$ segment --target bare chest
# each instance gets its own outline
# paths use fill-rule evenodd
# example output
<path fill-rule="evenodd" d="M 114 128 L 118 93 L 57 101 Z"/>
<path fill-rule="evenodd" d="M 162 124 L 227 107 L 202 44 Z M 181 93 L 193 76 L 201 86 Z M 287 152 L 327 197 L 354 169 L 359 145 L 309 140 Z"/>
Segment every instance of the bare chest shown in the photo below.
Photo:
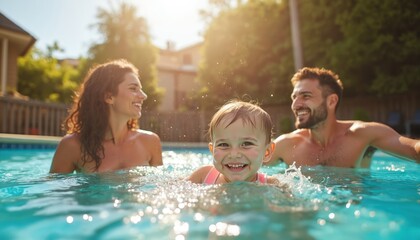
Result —
<path fill-rule="evenodd" d="M 104 144 L 104 156 L 98 169 L 98 172 L 114 171 L 118 170 L 131 168 L 137 166 L 148 166 L 150 161 L 152 157 L 151 153 L 141 144 L 134 142 L 127 142 L 123 144 L 119 144 L 115 145 L 112 143 L 108 143 Z M 96 164 L 90 161 L 85 167 L 90 168 Z"/>
<path fill-rule="evenodd" d="M 312 166 L 321 165 L 325 166 L 346 167 L 356 167 L 359 161 L 363 155 L 364 146 L 357 144 L 351 144 L 351 145 L 341 142 L 337 142 L 325 147 L 320 147 L 319 145 L 309 144 L 302 144 L 294 146 L 287 158 L 286 163 L 290 164 L 294 162 L 299 166 L 305 165 L 308 166 Z"/>

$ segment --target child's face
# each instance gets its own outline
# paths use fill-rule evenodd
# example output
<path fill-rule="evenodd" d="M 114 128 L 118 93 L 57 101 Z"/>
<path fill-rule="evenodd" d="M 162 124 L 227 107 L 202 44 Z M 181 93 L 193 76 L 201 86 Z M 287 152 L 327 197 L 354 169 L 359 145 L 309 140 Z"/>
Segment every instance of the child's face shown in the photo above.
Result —
<path fill-rule="evenodd" d="M 256 128 L 250 123 L 245 123 L 240 119 L 226 127 L 230 119 L 221 121 L 219 125 L 214 128 L 213 137 L 213 142 L 209 144 L 210 151 L 212 152 L 214 158 L 213 162 L 215 167 L 224 177 L 226 182 L 237 181 L 255 181 L 257 172 L 261 166 L 264 160 L 268 160 L 273 150 L 273 144 L 266 144 L 266 139 L 265 132 L 260 129 L 258 121 Z"/>

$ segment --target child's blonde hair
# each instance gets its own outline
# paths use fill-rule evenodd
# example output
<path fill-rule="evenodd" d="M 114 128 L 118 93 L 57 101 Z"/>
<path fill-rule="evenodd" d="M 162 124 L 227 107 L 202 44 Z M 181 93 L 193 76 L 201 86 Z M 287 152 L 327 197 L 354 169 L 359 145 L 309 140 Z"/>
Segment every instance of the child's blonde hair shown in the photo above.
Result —
<path fill-rule="evenodd" d="M 210 123 L 209 124 L 208 134 L 211 142 L 213 139 L 213 135 L 215 127 L 219 125 L 221 121 L 227 117 L 231 118 L 230 122 L 228 123 L 226 127 L 228 126 L 240 118 L 244 123 L 252 124 L 254 128 L 260 127 L 265 132 L 266 136 L 266 142 L 267 144 L 271 142 L 272 132 L 272 121 L 270 115 L 264 110 L 256 104 L 235 99 L 230 101 L 225 104 L 214 114 Z M 258 119 L 259 120 L 261 126 L 257 126 Z"/>

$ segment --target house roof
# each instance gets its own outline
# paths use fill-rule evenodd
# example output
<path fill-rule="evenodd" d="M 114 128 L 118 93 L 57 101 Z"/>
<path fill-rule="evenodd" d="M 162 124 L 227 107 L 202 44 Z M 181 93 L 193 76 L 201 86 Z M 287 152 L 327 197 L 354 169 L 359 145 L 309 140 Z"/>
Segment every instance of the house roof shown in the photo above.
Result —
<path fill-rule="evenodd" d="M 0 12 L 0 27 L 3 28 L 11 30 L 16 32 L 20 32 L 25 34 L 30 35 L 30 34 L 20 27 L 13 22 Z"/>
<path fill-rule="evenodd" d="M 203 42 L 199 42 L 192 45 L 183 48 L 179 50 L 171 49 L 164 49 L 158 48 L 159 53 L 159 57 L 157 63 L 157 67 L 159 71 L 169 72 L 173 72 L 191 74 L 196 74 L 198 69 L 198 63 L 192 63 L 194 62 L 186 63 L 183 60 L 184 54 L 191 51 L 198 52 L 200 47 L 203 45 Z"/>
<path fill-rule="evenodd" d="M 12 21 L 8 18 L 2 13 L 0 11 L 0 37 L 8 38 L 11 42 L 15 43 L 21 56 L 24 56 L 27 52 L 32 46 L 35 42 L 36 38 Z"/>
<path fill-rule="evenodd" d="M 198 48 L 203 47 L 201 46 L 205 43 L 203 41 L 199 41 L 201 42 L 198 42 L 194 44 L 187 46 L 178 50 L 179 51 L 183 51 L 188 50 L 193 48 L 197 48 L 198 46 Z"/>

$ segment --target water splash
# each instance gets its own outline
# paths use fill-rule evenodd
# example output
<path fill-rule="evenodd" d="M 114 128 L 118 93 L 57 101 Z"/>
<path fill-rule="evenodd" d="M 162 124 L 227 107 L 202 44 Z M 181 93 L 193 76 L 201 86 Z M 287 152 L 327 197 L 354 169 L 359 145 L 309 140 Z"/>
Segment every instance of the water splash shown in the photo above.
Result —
<path fill-rule="evenodd" d="M 295 162 L 285 170 L 283 174 L 278 173 L 273 175 L 282 184 L 284 193 L 283 198 L 273 197 L 267 199 L 270 206 L 273 210 L 282 212 L 289 211 L 293 212 L 302 211 L 315 211 L 323 207 L 332 203 L 345 203 L 354 197 L 353 193 L 348 190 L 335 188 L 313 182 L 311 178 L 304 175 L 301 170 L 301 167 L 296 167 Z"/>

